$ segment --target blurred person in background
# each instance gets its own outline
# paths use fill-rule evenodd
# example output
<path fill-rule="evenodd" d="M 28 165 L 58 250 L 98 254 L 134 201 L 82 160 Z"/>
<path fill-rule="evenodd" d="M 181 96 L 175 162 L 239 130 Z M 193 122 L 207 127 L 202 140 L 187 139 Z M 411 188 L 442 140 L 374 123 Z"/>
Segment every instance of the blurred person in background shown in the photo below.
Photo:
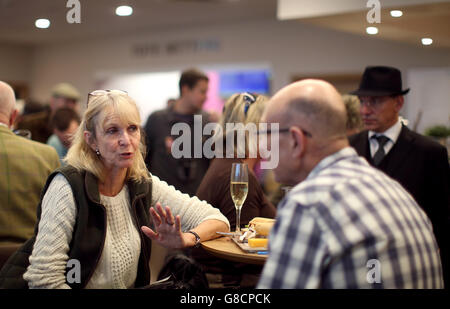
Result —
<path fill-rule="evenodd" d="M 173 157 L 171 148 L 174 141 L 178 136 L 172 135 L 171 130 L 173 125 L 181 123 L 185 123 L 189 126 L 191 134 L 191 144 L 194 145 L 194 115 L 202 115 L 202 129 L 210 121 L 208 112 L 202 111 L 202 107 L 207 97 L 209 79 L 206 74 L 195 69 L 189 69 L 182 72 L 179 82 L 180 97 L 173 104 L 171 108 L 167 108 L 154 112 L 148 118 L 144 130 L 145 130 L 147 145 L 147 156 L 145 161 L 150 172 L 182 192 L 190 195 L 194 195 L 209 165 L 209 160 L 203 156 L 200 158 L 194 158 L 193 152 L 195 148 L 192 146 L 192 152 L 190 158 L 180 158 L 176 159 Z M 204 136 L 204 141 L 208 137 Z"/>
<path fill-rule="evenodd" d="M 14 129 L 17 129 L 17 124 L 21 122 L 24 116 L 25 116 L 42 112 L 47 109 L 49 110 L 49 106 L 45 106 L 38 101 L 33 99 L 28 99 L 24 101 L 23 107 L 17 116 L 14 125 Z"/>
<path fill-rule="evenodd" d="M 248 167 L 248 194 L 242 207 L 241 214 L 241 226 L 248 225 L 249 221 L 256 217 L 274 218 L 276 214 L 276 209 L 266 197 L 253 170 L 260 160 L 259 153 L 255 151 L 257 157 L 249 157 L 250 147 L 256 147 L 256 144 L 251 144 L 247 136 L 245 140 L 237 140 L 236 129 L 226 130 L 227 124 L 255 124 L 257 130 L 268 99 L 264 96 L 251 93 L 242 93 L 231 96 L 225 104 L 220 123 L 223 141 L 223 158 L 214 158 L 211 163 L 197 191 L 196 195 L 199 199 L 204 200 L 218 208 L 228 218 L 233 232 L 236 227 L 236 212 L 230 191 L 230 176 L 233 163 L 246 163 Z M 205 269 L 211 286 L 217 285 L 226 286 L 255 287 L 262 268 L 258 266 L 252 266 L 240 263 L 233 263 L 214 259 L 202 249 L 193 249 L 192 255 Z M 226 140 L 234 136 L 234 152 L 231 158 L 227 157 Z M 245 158 L 237 158 L 237 147 L 244 147 Z"/>
<path fill-rule="evenodd" d="M 169 98 L 167 101 L 167 107 L 168 109 L 172 109 L 174 106 L 176 102 L 176 99 L 172 98 Z"/>
<path fill-rule="evenodd" d="M 62 164 L 64 164 L 62 160 L 66 155 L 71 145 L 72 140 L 74 135 L 77 130 L 81 120 L 77 112 L 71 108 L 66 107 L 62 107 L 57 110 L 54 114 L 51 120 L 51 125 L 53 128 L 54 135 L 53 133 L 49 138 L 47 144 L 53 147 L 57 152 Z"/>
<path fill-rule="evenodd" d="M 224 152 L 224 158 L 214 158 L 211 162 L 209 167 L 196 193 L 201 200 L 205 200 L 216 207 L 228 218 L 233 231 L 236 226 L 236 216 L 234 204 L 230 194 L 230 178 L 231 168 L 233 163 L 247 163 L 249 172 L 249 185 L 248 194 L 242 209 L 241 218 L 241 226 L 247 225 L 252 218 L 257 217 L 275 218 L 276 208 L 269 202 L 264 193 L 254 172 L 255 167 L 261 159 L 258 152 L 255 158 L 249 157 L 249 147 L 257 147 L 249 144 L 248 138 L 242 141 L 235 138 L 235 150 L 237 150 L 237 145 L 245 146 L 245 158 L 238 158 L 235 151 L 234 158 L 228 158 Z M 242 93 L 231 96 L 225 105 L 220 122 L 223 134 L 224 150 L 226 147 L 226 139 L 235 134 L 236 128 L 229 131 L 226 130 L 226 124 L 255 124 L 257 129 L 268 98 L 264 96 L 250 93 Z"/>
<path fill-rule="evenodd" d="M 54 114 L 59 108 L 64 107 L 73 108 L 78 114 L 79 110 L 79 106 L 78 102 L 80 98 L 80 94 L 76 88 L 70 84 L 66 83 L 61 83 L 54 86 L 51 91 L 51 97 L 49 103 L 48 108 L 41 112 L 23 116 L 21 120 L 16 125 L 16 129 L 25 129 L 30 131 L 32 136 L 30 137 L 34 140 L 42 143 L 46 143 L 49 137 L 53 134 L 53 130 L 51 126 L 51 119 Z"/>
<path fill-rule="evenodd" d="M 40 103 L 40 102 L 33 99 L 29 99 L 31 100 L 26 100 L 24 106 L 22 113 L 23 116 L 27 115 L 41 112 L 47 107 Z"/>
<path fill-rule="evenodd" d="M 412 131 L 401 121 L 399 113 L 404 104 L 404 97 L 410 89 L 403 89 L 401 72 L 397 68 L 385 66 L 370 66 L 365 69 L 358 89 L 351 93 L 358 96 L 361 103 L 360 112 L 365 128 L 362 132 L 349 137 L 351 146 L 372 165 L 396 180 L 408 191 L 427 214 L 432 223 L 435 236 L 439 246 L 446 284 L 446 288 L 450 288 L 450 172 L 447 149 L 443 146 L 429 138 Z"/>
<path fill-rule="evenodd" d="M 343 101 L 345 105 L 347 114 L 347 136 L 353 135 L 363 130 L 364 128 L 360 113 L 360 103 L 358 97 L 354 95 L 349 95 L 347 94 L 342 96 Z"/>

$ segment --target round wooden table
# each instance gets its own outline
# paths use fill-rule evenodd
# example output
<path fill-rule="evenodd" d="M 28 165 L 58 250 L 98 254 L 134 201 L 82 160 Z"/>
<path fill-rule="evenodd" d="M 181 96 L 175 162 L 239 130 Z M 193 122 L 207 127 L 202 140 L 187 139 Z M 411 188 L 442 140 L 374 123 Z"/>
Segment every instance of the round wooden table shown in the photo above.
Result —
<path fill-rule="evenodd" d="M 217 257 L 235 262 L 245 263 L 250 264 L 263 265 L 267 258 L 266 254 L 262 255 L 258 254 L 247 253 L 240 249 L 237 244 L 234 243 L 230 237 L 222 237 L 207 241 L 201 243 L 202 247 L 208 252 Z"/>

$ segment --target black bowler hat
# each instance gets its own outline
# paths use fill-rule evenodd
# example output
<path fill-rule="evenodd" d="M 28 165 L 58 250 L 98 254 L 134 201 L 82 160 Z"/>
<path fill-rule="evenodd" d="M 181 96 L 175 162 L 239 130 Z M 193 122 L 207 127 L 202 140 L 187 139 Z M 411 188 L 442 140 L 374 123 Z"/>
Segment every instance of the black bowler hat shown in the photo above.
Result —
<path fill-rule="evenodd" d="M 360 88 L 350 93 L 359 96 L 376 96 L 399 95 L 403 95 L 409 92 L 409 88 L 402 91 L 402 83 L 401 72 L 397 69 L 393 67 L 381 66 L 370 66 L 365 69 L 363 74 L 361 82 L 359 87 Z"/>

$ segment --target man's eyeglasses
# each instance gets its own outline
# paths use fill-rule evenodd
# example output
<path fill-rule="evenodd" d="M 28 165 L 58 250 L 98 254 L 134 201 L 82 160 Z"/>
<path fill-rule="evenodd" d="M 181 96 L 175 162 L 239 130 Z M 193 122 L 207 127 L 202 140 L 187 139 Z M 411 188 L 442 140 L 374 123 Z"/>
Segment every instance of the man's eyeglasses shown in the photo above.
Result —
<path fill-rule="evenodd" d="M 258 133 L 259 134 L 265 134 L 280 133 L 285 133 L 290 131 L 290 128 L 282 128 L 280 129 L 276 129 L 272 130 L 272 129 L 263 130 L 259 130 Z M 296 128 L 298 128 L 302 131 L 304 135 L 310 138 L 312 138 L 312 134 L 305 130 L 299 127 Z"/>
<path fill-rule="evenodd" d="M 106 95 L 110 93 L 112 94 L 127 95 L 129 94 L 125 91 L 121 90 L 112 90 L 106 89 L 108 90 L 95 90 L 91 92 L 88 95 L 87 104 L 88 106 L 91 97 L 96 97 Z"/>
<path fill-rule="evenodd" d="M 389 99 L 394 97 L 392 96 L 378 96 L 376 97 L 359 97 L 361 107 L 365 106 L 368 107 L 373 108 L 377 108 L 379 107 Z"/>

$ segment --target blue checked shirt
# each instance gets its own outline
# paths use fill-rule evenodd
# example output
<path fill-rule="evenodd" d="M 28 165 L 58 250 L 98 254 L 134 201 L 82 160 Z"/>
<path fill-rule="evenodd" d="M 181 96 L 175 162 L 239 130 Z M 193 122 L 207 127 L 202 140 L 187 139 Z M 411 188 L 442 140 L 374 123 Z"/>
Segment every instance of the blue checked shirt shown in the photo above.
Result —
<path fill-rule="evenodd" d="M 311 172 L 305 180 L 293 188 L 279 206 L 276 221 L 269 237 L 270 254 L 264 267 L 258 288 L 416 288 L 443 288 L 442 270 L 437 246 L 430 221 L 411 196 L 396 182 L 383 173 L 369 166 L 365 159 L 358 157 L 354 149 L 347 147 L 336 153 L 323 159 Z"/>

